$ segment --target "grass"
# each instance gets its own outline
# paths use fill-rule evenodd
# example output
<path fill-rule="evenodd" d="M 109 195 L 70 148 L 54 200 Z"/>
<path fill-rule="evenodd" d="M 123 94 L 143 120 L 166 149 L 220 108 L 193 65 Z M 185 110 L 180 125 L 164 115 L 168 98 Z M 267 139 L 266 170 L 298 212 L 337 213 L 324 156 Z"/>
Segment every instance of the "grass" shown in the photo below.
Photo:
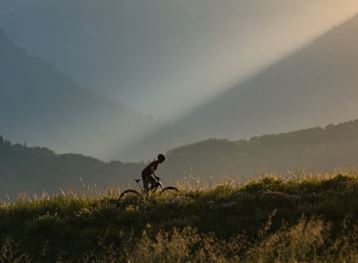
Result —
<path fill-rule="evenodd" d="M 44 196 L 40 198 L 22 198 L 14 202 L 2 203 L 0 210 L 0 262 L 358 262 L 358 178 L 354 173 L 346 174 L 300 177 L 293 179 L 272 176 L 265 177 L 243 184 L 228 182 L 206 190 L 201 186 L 182 189 L 184 194 L 180 197 L 154 198 L 150 201 L 133 204 L 127 200 L 116 201 L 117 193 L 89 195 L 69 193 L 58 196 Z"/>

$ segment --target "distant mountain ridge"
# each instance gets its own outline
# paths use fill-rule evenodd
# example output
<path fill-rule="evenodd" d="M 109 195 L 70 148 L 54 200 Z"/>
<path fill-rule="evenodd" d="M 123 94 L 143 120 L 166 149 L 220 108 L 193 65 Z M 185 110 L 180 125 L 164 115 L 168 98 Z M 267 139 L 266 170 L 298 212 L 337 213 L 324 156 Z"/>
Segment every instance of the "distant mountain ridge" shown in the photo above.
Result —
<path fill-rule="evenodd" d="M 97 159 L 77 154 L 63 154 L 59 155 L 48 149 L 43 147 L 30 147 L 20 144 L 14 144 L 0 136 L 0 177 L 1 181 L 0 188 L 0 200 L 5 198 L 5 194 L 9 194 L 11 198 L 15 198 L 20 194 L 26 193 L 31 196 L 33 194 L 41 195 L 43 192 L 50 193 L 60 193 L 61 188 L 65 191 L 69 190 L 80 191 L 86 191 L 89 186 L 90 191 L 103 190 L 110 186 L 116 186 L 120 185 L 124 186 L 140 173 L 143 164 L 125 163 L 119 161 L 115 162 L 106 163 Z"/>
<path fill-rule="evenodd" d="M 325 128 L 314 128 L 287 133 L 267 135 L 260 137 L 254 137 L 249 140 L 232 141 L 219 139 L 212 139 L 176 148 L 166 153 L 168 160 L 160 166 L 157 174 L 162 177 L 166 184 L 193 178 L 206 182 L 219 182 L 226 179 L 243 180 L 273 172 L 287 174 L 287 170 L 293 173 L 305 171 L 306 173 L 331 171 L 337 169 L 358 169 L 358 120 L 335 125 L 330 125 Z M 104 162 L 97 159 L 76 154 L 65 154 L 59 155 L 46 148 L 30 147 L 18 144 L 12 144 L 0 137 L 0 200 L 7 192 L 13 196 L 17 194 L 26 192 L 30 194 L 35 193 L 40 194 L 44 191 L 51 193 L 57 193 L 61 189 L 82 189 L 81 178 L 86 185 L 95 186 L 102 190 L 111 185 L 125 187 L 132 183 L 134 179 L 140 178 L 142 169 L 145 167 L 145 163 Z"/>
<path fill-rule="evenodd" d="M 323 172 L 338 169 L 358 169 L 358 120 L 333 125 L 329 125 L 324 128 L 313 128 L 286 133 L 266 135 L 259 137 L 253 137 L 248 140 L 232 141 L 221 139 L 211 139 L 179 147 L 168 152 L 168 160 L 161 171 L 164 175 L 168 175 L 175 180 L 193 177 L 206 181 L 221 181 L 227 177 L 231 179 L 244 179 L 262 175 L 273 172 L 277 173 L 298 172 Z"/>

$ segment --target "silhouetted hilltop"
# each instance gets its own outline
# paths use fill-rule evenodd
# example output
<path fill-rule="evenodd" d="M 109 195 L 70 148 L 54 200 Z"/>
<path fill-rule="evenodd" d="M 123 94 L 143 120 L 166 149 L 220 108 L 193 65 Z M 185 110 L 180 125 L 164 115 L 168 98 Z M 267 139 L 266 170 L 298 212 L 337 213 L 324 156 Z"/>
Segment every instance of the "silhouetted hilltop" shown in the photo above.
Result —
<path fill-rule="evenodd" d="M 124 185 L 139 175 L 143 164 L 134 164 L 118 162 L 114 162 L 106 163 L 94 158 L 76 154 L 66 154 L 58 155 L 46 148 L 38 147 L 27 147 L 26 145 L 14 144 L 0 136 L 0 199 L 4 199 L 6 193 L 14 197 L 21 193 L 36 194 L 40 194 L 44 191 L 48 193 L 57 193 L 62 189 L 66 190 L 70 189 L 77 190 L 85 190 L 89 186 L 91 190 L 95 190 L 95 185 L 100 190 L 112 186 Z"/>
<path fill-rule="evenodd" d="M 335 125 L 330 125 L 324 128 L 314 128 L 287 133 L 267 135 L 259 137 L 254 137 L 249 140 L 232 141 L 220 139 L 212 139 L 188 145 L 174 149 L 168 153 L 168 161 L 163 167 L 162 173 L 176 179 L 192 176 L 200 178 L 204 180 L 222 180 L 225 176 L 240 179 L 262 175 L 268 172 L 285 173 L 288 171 L 297 172 L 303 171 L 310 172 L 315 172 L 328 171 L 338 169 L 358 169 L 358 120 Z"/>
<path fill-rule="evenodd" d="M 212 139 L 176 148 L 167 153 L 168 160 L 158 169 L 158 175 L 162 176 L 166 184 L 187 178 L 191 176 L 207 181 L 219 181 L 227 177 L 234 179 L 245 179 L 273 172 L 277 173 L 298 172 L 316 172 L 331 171 L 337 169 L 358 169 L 358 120 L 336 125 L 330 125 L 324 128 L 314 128 L 287 133 L 267 135 L 259 137 L 254 137 L 249 140 L 232 141 L 219 139 Z M 73 187 L 78 189 L 82 187 L 81 178 L 86 185 L 92 185 L 96 184 L 99 189 L 103 189 L 110 185 L 125 187 L 135 179 L 140 177 L 141 171 L 144 167 L 145 163 L 131 163 L 113 162 L 107 163 L 94 158 L 73 154 L 58 155 L 46 148 L 32 147 L 16 144 L 12 144 L 0 137 L 0 192 L 2 197 L 7 193 L 15 194 L 24 192 L 41 194 L 43 190 L 51 193 L 56 192 L 61 188 Z"/>

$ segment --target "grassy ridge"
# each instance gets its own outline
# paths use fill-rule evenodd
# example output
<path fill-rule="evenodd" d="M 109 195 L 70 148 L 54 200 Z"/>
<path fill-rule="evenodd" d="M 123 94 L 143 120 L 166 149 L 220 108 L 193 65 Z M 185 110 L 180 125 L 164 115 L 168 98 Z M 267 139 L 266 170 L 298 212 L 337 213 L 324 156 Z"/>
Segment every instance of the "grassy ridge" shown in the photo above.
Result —
<path fill-rule="evenodd" d="M 186 192 L 179 198 L 169 197 L 164 199 L 154 196 L 153 200 L 133 205 L 129 200 L 117 202 L 114 196 L 91 197 L 71 195 L 52 197 L 45 197 L 35 200 L 22 200 L 9 204 L 3 203 L 0 212 L 0 261 L 17 262 L 191 262 L 265 262 L 310 261 L 353 262 L 358 261 L 358 177 L 352 174 L 329 177 L 313 177 L 288 180 L 272 177 L 261 178 L 244 185 L 222 184 L 213 189 Z"/>

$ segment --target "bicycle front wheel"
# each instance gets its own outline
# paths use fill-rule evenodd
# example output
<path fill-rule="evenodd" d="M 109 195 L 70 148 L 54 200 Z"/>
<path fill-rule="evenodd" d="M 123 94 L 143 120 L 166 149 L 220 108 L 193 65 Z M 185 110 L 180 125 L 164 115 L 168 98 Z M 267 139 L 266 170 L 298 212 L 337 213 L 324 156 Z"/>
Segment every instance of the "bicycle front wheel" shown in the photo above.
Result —
<path fill-rule="evenodd" d="M 176 197 L 180 195 L 180 191 L 175 187 L 169 186 L 170 187 L 166 187 L 159 193 L 160 197 L 164 197 L 165 198 L 170 197 L 168 198 L 175 197 Z"/>

